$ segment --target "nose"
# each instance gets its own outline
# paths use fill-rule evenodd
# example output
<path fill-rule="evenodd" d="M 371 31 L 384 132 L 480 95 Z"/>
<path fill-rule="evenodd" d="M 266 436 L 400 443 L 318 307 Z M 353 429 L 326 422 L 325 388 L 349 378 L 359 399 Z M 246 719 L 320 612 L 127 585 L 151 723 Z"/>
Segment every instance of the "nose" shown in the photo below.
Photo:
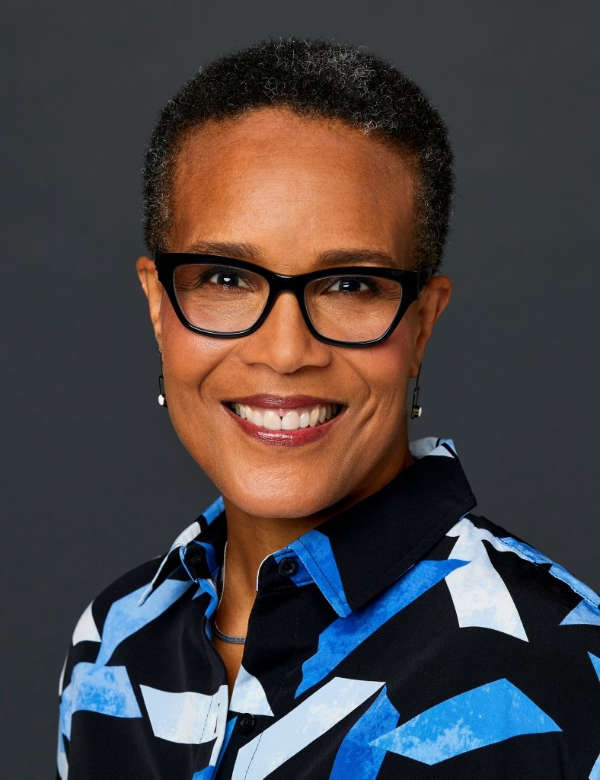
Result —
<path fill-rule="evenodd" d="M 265 363 L 279 373 L 291 373 L 305 366 L 326 366 L 330 360 L 330 346 L 316 339 L 309 330 L 303 316 L 296 296 L 291 291 L 281 291 L 266 319 L 258 329 L 244 339 L 243 356 L 248 363 Z"/>

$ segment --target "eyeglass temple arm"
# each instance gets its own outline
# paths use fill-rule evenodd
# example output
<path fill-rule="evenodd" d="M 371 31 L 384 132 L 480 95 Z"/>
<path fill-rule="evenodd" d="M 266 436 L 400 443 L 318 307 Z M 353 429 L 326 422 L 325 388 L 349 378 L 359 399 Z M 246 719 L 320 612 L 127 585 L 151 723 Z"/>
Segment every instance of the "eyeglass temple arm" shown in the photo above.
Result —
<path fill-rule="evenodd" d="M 427 283 L 435 274 L 435 270 L 431 267 L 427 267 L 417 271 L 418 276 L 417 279 L 417 287 L 419 293 Z"/>

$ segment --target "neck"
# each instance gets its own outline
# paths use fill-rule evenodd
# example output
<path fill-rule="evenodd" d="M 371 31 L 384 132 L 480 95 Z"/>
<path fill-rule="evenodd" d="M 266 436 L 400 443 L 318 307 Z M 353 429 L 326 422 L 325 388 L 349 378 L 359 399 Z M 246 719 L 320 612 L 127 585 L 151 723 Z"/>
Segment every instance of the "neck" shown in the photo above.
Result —
<path fill-rule="evenodd" d="M 294 518 L 276 518 L 251 515 L 225 498 L 224 503 L 227 522 L 227 550 L 225 580 L 221 597 L 216 612 L 216 619 L 221 630 L 228 634 L 239 636 L 246 636 L 249 615 L 256 595 L 256 582 L 259 566 L 266 557 L 333 516 L 342 512 L 379 490 L 401 471 L 411 466 L 414 462 L 407 445 L 400 460 L 396 460 L 389 469 L 379 468 L 372 478 L 365 481 L 359 490 L 345 496 L 339 501 L 322 511 L 306 517 Z"/>

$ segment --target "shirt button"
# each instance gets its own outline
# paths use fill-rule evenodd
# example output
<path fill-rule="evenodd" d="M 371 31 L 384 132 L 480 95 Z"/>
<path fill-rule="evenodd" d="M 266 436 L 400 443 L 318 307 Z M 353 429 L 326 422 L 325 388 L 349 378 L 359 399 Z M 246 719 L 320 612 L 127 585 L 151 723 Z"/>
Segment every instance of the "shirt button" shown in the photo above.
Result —
<path fill-rule="evenodd" d="M 298 570 L 298 565 L 295 559 L 288 557 L 280 560 L 278 567 L 278 571 L 280 575 L 287 577 L 292 576 Z"/>
<path fill-rule="evenodd" d="M 255 718 L 253 714 L 249 713 L 243 713 L 239 715 L 238 720 L 239 729 L 244 733 L 249 733 L 254 729 L 255 723 Z"/>
<path fill-rule="evenodd" d="M 195 579 L 205 576 L 205 558 L 204 551 L 196 545 L 188 545 L 186 548 L 184 557 L 185 563 L 192 577 Z"/>

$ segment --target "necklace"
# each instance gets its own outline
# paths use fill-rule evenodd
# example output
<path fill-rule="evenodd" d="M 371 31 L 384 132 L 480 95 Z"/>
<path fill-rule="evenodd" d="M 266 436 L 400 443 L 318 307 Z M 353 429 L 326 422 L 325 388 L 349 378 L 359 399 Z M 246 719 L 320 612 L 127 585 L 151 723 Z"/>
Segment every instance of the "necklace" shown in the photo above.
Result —
<path fill-rule="evenodd" d="M 216 609 L 213 617 L 212 624 L 216 636 L 223 641 L 236 644 L 244 644 L 246 637 L 244 636 L 234 636 L 226 634 L 220 630 L 216 623 Z M 223 566 L 219 574 L 220 586 L 221 584 L 219 602 L 220 603 L 223 593 L 224 587 L 225 571 L 227 547 L 227 541 L 225 541 L 224 550 Z"/>
<path fill-rule="evenodd" d="M 222 632 L 218 627 L 214 618 L 213 620 L 213 627 L 215 635 L 220 639 L 227 642 L 237 644 L 244 644 L 246 637 L 242 636 L 236 636 L 228 635 Z"/>

